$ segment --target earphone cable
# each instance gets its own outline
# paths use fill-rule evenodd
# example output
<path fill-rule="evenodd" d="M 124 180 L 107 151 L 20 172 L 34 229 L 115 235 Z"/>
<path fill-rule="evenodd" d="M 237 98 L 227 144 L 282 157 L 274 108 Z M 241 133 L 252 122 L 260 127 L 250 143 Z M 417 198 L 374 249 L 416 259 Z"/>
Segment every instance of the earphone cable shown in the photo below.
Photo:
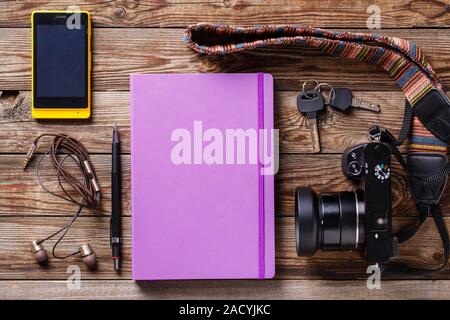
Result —
<path fill-rule="evenodd" d="M 87 150 L 82 143 L 75 139 L 63 134 L 41 134 L 35 139 L 24 163 L 24 170 L 36 148 L 39 139 L 45 136 L 50 136 L 54 138 L 50 147 L 47 151 L 40 156 L 35 169 L 37 179 L 40 186 L 48 193 L 71 203 L 77 204 L 79 208 L 74 214 L 69 223 L 48 237 L 39 241 L 41 243 L 61 233 L 61 235 L 55 243 L 52 250 L 53 256 L 58 259 L 64 259 L 80 253 L 80 249 L 63 257 L 56 254 L 56 248 L 66 235 L 75 221 L 76 221 L 84 207 L 96 209 L 100 202 L 100 190 L 97 183 L 97 178 Z M 40 172 L 42 160 L 48 156 L 53 167 L 56 171 L 57 184 L 59 188 L 64 194 L 64 196 L 50 190 L 44 185 Z M 68 158 L 73 160 L 82 174 L 82 181 L 73 175 L 68 168 L 64 164 Z M 77 202 L 64 185 L 65 181 L 74 192 L 80 196 L 81 200 Z M 59 156 L 63 155 L 62 160 Z"/>
<path fill-rule="evenodd" d="M 72 253 L 68 254 L 64 256 L 58 256 L 56 253 L 56 249 L 58 245 L 63 239 L 70 229 L 72 225 L 76 220 L 79 216 L 82 210 L 83 206 L 79 206 L 79 208 L 72 218 L 70 222 L 67 224 L 67 228 L 65 228 L 65 230 L 53 246 L 52 251 L 52 255 L 56 258 L 62 260 L 80 253 L 80 249 Z"/>

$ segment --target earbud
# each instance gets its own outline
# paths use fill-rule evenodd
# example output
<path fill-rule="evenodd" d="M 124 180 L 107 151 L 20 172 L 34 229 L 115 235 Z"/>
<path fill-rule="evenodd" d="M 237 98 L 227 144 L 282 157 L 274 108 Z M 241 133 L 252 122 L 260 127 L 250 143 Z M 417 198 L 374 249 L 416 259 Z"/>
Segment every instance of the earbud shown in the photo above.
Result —
<path fill-rule="evenodd" d="M 32 242 L 31 247 L 33 254 L 34 258 L 36 259 L 39 264 L 44 264 L 48 262 L 48 257 L 47 252 L 41 244 L 42 243 L 38 240 L 36 240 Z"/>
<path fill-rule="evenodd" d="M 88 268 L 92 270 L 96 268 L 96 256 L 89 244 L 85 244 L 80 246 L 79 250 L 80 256 L 83 262 Z M 31 245 L 32 252 L 34 257 L 39 264 L 43 265 L 47 264 L 48 260 L 48 255 L 42 244 L 43 240 L 34 240 Z"/>
<path fill-rule="evenodd" d="M 95 269 L 96 265 L 96 257 L 94 252 L 90 246 L 88 245 L 90 244 L 85 244 L 80 247 L 80 255 L 84 264 L 90 269 Z"/>

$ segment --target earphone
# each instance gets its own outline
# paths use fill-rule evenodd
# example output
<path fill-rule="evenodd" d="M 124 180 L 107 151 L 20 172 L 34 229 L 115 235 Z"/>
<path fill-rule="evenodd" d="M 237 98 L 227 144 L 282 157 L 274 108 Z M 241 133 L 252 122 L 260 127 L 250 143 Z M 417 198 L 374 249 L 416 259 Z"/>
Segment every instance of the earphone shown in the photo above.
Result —
<path fill-rule="evenodd" d="M 76 251 L 80 253 L 80 257 L 82 258 L 82 262 L 90 269 L 95 269 L 96 265 L 96 257 L 94 252 L 89 244 L 84 244 L 80 246 L 79 251 Z M 42 240 L 34 240 L 31 245 L 33 255 L 36 260 L 39 264 L 44 265 L 48 262 L 48 256 L 47 252 L 42 245 Z"/>
<path fill-rule="evenodd" d="M 44 242 L 62 233 L 53 246 L 52 250 L 52 254 L 54 258 L 63 260 L 73 256 L 79 255 L 85 265 L 90 269 L 95 269 L 96 265 L 96 256 L 89 243 L 83 244 L 74 252 L 61 256 L 56 254 L 56 248 L 79 216 L 84 207 L 95 208 L 100 204 L 100 190 L 97 181 L 97 177 L 88 153 L 83 144 L 77 140 L 64 134 L 41 134 L 32 143 L 31 147 L 23 163 L 23 169 L 25 171 L 37 147 L 38 140 L 45 136 L 50 136 L 55 137 L 49 150 L 42 154 L 37 163 L 36 168 L 36 174 L 38 182 L 45 191 L 51 194 L 67 201 L 78 205 L 79 207 L 69 222 L 57 231 L 46 238 L 32 241 L 31 245 L 31 249 L 33 256 L 40 265 L 46 265 L 49 260 L 48 254 L 43 245 Z M 56 172 L 57 183 L 64 195 L 51 191 L 44 186 L 41 179 L 39 170 L 41 162 L 48 155 Z M 73 160 L 77 165 L 81 172 L 83 177 L 82 182 L 78 179 L 63 165 L 67 159 Z M 76 200 L 71 196 L 62 183 L 64 180 L 72 189 L 76 193 L 81 197 L 81 201 Z M 62 159 L 58 159 L 58 155 L 62 155 Z"/>

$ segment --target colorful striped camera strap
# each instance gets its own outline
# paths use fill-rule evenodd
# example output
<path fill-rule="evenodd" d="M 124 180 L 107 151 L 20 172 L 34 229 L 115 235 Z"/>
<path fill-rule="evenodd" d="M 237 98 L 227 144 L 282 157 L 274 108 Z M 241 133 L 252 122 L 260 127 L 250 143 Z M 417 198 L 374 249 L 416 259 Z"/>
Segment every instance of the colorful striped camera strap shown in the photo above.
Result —
<path fill-rule="evenodd" d="M 225 25 L 200 23 L 188 27 L 183 38 L 187 46 L 200 54 L 221 55 L 252 49 L 294 45 L 304 45 L 316 48 L 331 56 L 342 57 L 378 65 L 388 72 L 404 92 L 408 103 L 406 109 L 411 108 L 409 112 L 405 112 L 405 117 L 413 120 L 405 121 L 400 136 L 409 137 L 409 150 L 406 164 L 410 189 L 419 212 L 420 221 L 416 225 L 397 234 L 400 243 L 412 237 L 429 215 L 433 216 L 443 244 L 444 252 L 442 265 L 438 268 L 425 270 L 432 271 L 441 270 L 446 267 L 450 252 L 450 242 L 445 222 L 439 208 L 439 202 L 445 188 L 450 167 L 447 157 L 447 150 L 450 139 L 450 101 L 444 92 L 440 80 L 420 49 L 412 42 L 403 39 L 373 34 L 338 32 L 303 26 L 291 25 L 240 27 Z M 424 270 L 396 263 L 388 265 L 392 271 L 420 272 Z"/>
<path fill-rule="evenodd" d="M 329 55 L 351 59 L 378 65 L 388 72 L 391 76 L 402 89 L 414 112 L 414 116 L 410 141 L 410 152 L 420 152 L 447 153 L 447 144 L 450 140 L 450 101 L 444 93 L 440 80 L 420 49 L 412 42 L 403 39 L 372 34 L 329 31 L 310 27 L 291 25 L 240 27 L 225 25 L 200 23 L 188 27 L 185 32 L 184 40 L 187 46 L 199 53 L 211 55 L 222 55 L 251 49 L 293 45 L 304 45 L 317 48 Z"/>

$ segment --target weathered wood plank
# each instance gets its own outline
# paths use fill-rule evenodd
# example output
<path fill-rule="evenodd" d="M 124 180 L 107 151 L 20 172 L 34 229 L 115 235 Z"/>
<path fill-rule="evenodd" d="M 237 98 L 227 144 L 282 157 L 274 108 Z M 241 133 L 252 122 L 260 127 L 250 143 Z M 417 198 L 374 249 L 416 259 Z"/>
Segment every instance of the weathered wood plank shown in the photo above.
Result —
<path fill-rule="evenodd" d="M 222 72 L 249 72 L 264 71 L 274 74 L 276 88 L 283 90 L 299 90 L 299 81 L 313 78 L 330 83 L 336 86 L 348 86 L 353 89 L 371 91 L 398 90 L 388 74 L 376 66 L 345 59 L 325 56 L 315 49 L 299 47 L 285 47 L 277 49 L 261 49 L 240 54 L 216 57 L 201 56 L 186 47 L 183 42 L 183 29 L 136 29 L 96 28 L 93 32 L 93 88 L 98 91 L 129 90 L 129 73 L 175 73 Z M 31 82 L 30 43 L 30 29 L 0 28 L 0 89 L 5 90 L 29 90 Z M 448 45 L 450 34 L 446 29 L 433 29 L 397 30 L 380 30 L 381 34 L 398 36 L 414 41 L 421 47 L 444 82 L 450 83 L 450 49 Z"/>
<path fill-rule="evenodd" d="M 348 0 L 322 0 L 318 1 L 296 0 L 285 0 L 281 1 L 271 0 L 219 0 L 195 1 L 191 0 L 141 1 L 135 1 L 118 0 L 116 1 L 79 1 L 75 4 L 82 9 L 91 11 L 93 20 L 95 26 L 132 27 L 181 27 L 185 25 L 202 21 L 209 22 L 235 24 L 282 24 L 286 23 L 312 25 L 326 27 L 355 27 L 366 28 L 369 15 L 368 8 L 371 3 L 363 0 L 352 1 Z M 448 27 L 450 23 L 448 2 L 444 0 L 431 1 L 419 0 L 403 0 L 397 1 L 379 0 L 374 3 L 378 6 L 381 16 L 381 28 L 430 27 Z M 38 9 L 47 10 L 64 10 L 75 2 L 64 0 L 39 2 L 10 0 L 0 2 L 0 26 L 5 27 L 16 26 L 28 26 L 31 12 Z"/>
<path fill-rule="evenodd" d="M 2 204 L 0 207 L 0 215 L 8 215 L 15 216 L 23 214 L 42 215 L 72 215 L 77 208 L 72 204 L 59 198 L 49 194 L 42 189 L 38 182 L 36 175 L 36 168 L 39 156 L 33 159 L 26 171 L 21 170 L 22 155 L 0 155 L 0 201 Z M 99 185 L 101 189 L 101 206 L 96 210 L 84 209 L 87 215 L 109 215 L 110 211 L 111 197 L 111 156 L 107 155 L 93 155 L 92 160 L 97 174 Z M 130 215 L 131 211 L 130 155 L 122 155 L 122 162 L 123 177 L 122 182 L 122 211 L 124 215 Z M 61 191 L 57 182 L 54 169 L 47 157 L 41 163 L 41 179 L 45 187 L 53 191 Z M 67 162 L 68 167 L 73 164 Z"/>
<path fill-rule="evenodd" d="M 0 105 L 0 152 L 26 153 L 32 140 L 39 134 L 49 132 L 67 133 L 81 140 L 91 153 L 111 153 L 111 142 L 112 127 L 115 122 L 120 128 L 122 143 L 122 152 L 130 153 L 129 131 L 130 119 L 129 92 L 95 92 L 93 96 L 93 115 L 91 121 L 33 121 L 30 116 L 30 105 L 29 92 L 22 92 L 17 100 L 22 102 L 14 106 Z M 404 106 L 404 95 L 400 92 L 385 92 L 381 91 L 367 92 L 355 91 L 354 95 L 365 100 L 379 103 L 382 109 L 380 113 L 361 110 L 353 110 L 349 115 L 330 109 L 324 114 L 319 115 L 321 143 L 323 153 L 335 153 L 342 152 L 346 147 L 360 143 L 367 142 L 367 131 L 370 126 L 377 124 L 388 128 L 397 136 L 401 126 Z M 296 92 L 284 92 L 276 91 L 275 96 L 275 128 L 279 128 L 280 146 L 280 153 L 311 153 L 311 146 L 308 120 L 296 110 Z M 44 150 L 44 142 L 39 150 Z"/>
<path fill-rule="evenodd" d="M 348 191 L 356 189 L 357 185 L 345 178 L 341 172 L 340 163 L 340 155 L 311 155 L 294 154 L 290 155 L 282 155 L 280 161 L 280 170 L 276 177 L 276 214 L 280 216 L 294 216 L 294 191 L 296 187 L 311 187 L 317 192 L 325 192 Z M 0 212 L 1 216 L 51 215 L 66 216 L 73 214 L 75 209 L 73 205 L 45 192 L 38 183 L 35 174 L 36 161 L 32 162 L 29 168 L 24 172 L 21 168 L 22 156 L 12 155 L 0 155 Z M 394 216 L 415 216 L 417 213 L 410 195 L 406 188 L 406 182 L 402 170 L 395 163 L 392 187 Z M 86 209 L 87 215 L 108 215 L 110 211 L 111 193 L 110 177 L 111 159 L 109 155 L 94 155 L 92 159 L 96 169 L 102 193 L 100 212 Z M 130 155 L 122 155 L 123 173 L 123 191 L 122 208 L 124 216 L 130 216 L 131 210 Z M 42 181 L 49 190 L 59 190 L 52 168 L 48 159 L 42 162 Z M 441 205 L 445 213 L 450 211 L 450 197 L 443 196 Z"/>
<path fill-rule="evenodd" d="M 112 270 L 111 251 L 109 244 L 109 218 L 84 215 L 79 218 L 58 248 L 58 253 L 73 252 L 79 244 L 89 242 L 97 254 L 98 260 L 98 271 L 88 271 L 81 261 L 75 257 L 64 261 L 52 259 L 47 267 L 37 265 L 30 251 L 29 243 L 34 240 L 52 233 L 67 221 L 69 217 L 0 217 L 0 232 L 2 236 L 2 241 L 0 245 L 0 278 L 4 280 L 13 279 L 46 280 L 63 280 L 68 278 L 67 267 L 72 264 L 80 266 L 82 279 L 131 279 L 130 217 L 123 217 L 123 230 L 124 242 L 123 255 L 124 259 L 122 272 L 118 274 Z M 313 258 L 300 258 L 296 256 L 295 245 L 295 234 L 294 217 L 282 217 L 276 219 L 276 279 L 363 279 L 367 277 L 365 272 L 367 265 L 359 252 L 318 252 Z M 414 238 L 400 246 L 400 255 L 402 260 L 421 266 L 436 265 L 442 256 L 440 240 L 432 221 L 428 220 Z M 433 273 L 421 277 L 440 279 L 450 279 L 450 269 L 440 273 Z M 412 223 L 411 219 L 395 218 L 395 230 L 406 224 Z M 410 275 L 384 275 L 388 279 L 401 278 L 415 278 Z M 54 242 L 45 243 L 46 248 L 51 252 L 51 247 Z M 447 225 L 450 226 L 450 219 L 446 218 Z"/>
<path fill-rule="evenodd" d="M 94 281 L 81 281 L 81 289 L 68 289 L 66 281 L 0 281 L 0 299 L 74 299 L 78 300 L 85 299 L 190 299 L 241 299 L 262 300 L 295 299 L 303 300 L 310 299 L 314 300 L 337 299 L 387 299 L 391 300 L 406 299 L 450 299 L 450 281 L 446 280 L 437 281 L 423 280 L 381 281 L 381 290 L 368 290 L 365 280 L 358 281 L 302 280 L 269 280 L 259 281 L 255 280 L 239 281 L 175 281 L 137 282 L 125 280 L 109 281 Z"/>

